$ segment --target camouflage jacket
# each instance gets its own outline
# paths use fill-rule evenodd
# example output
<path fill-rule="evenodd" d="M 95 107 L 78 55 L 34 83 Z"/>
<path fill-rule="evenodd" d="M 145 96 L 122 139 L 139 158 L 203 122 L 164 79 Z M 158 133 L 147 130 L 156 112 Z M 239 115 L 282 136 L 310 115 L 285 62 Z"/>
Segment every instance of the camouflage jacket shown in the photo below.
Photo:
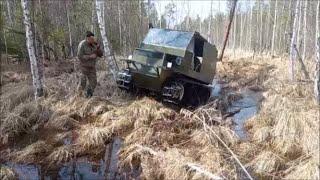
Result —
<path fill-rule="evenodd" d="M 80 67 L 85 68 L 95 69 L 96 59 L 98 58 L 90 58 L 90 55 L 96 53 L 97 55 L 97 51 L 102 51 L 98 49 L 97 50 L 97 45 L 91 45 L 85 40 L 84 40 L 80 42 L 78 48 L 77 56 L 80 62 Z"/>

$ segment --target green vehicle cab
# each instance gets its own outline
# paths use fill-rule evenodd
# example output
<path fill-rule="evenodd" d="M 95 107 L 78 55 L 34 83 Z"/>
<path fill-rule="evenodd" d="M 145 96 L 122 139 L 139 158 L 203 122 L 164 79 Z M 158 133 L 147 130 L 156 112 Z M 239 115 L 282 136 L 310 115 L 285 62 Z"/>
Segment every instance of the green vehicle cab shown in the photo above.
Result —
<path fill-rule="evenodd" d="M 191 32 L 163 29 L 151 28 L 148 33 L 138 48 L 134 50 L 132 57 L 127 59 L 122 59 L 127 63 L 127 67 L 118 73 L 117 82 L 118 87 L 129 91 L 133 91 L 138 88 L 147 90 L 158 93 L 164 101 L 176 104 L 193 106 L 197 106 L 206 102 L 210 97 L 212 84 L 216 69 L 217 56 L 218 52 L 216 46 L 210 43 L 197 32 Z"/>

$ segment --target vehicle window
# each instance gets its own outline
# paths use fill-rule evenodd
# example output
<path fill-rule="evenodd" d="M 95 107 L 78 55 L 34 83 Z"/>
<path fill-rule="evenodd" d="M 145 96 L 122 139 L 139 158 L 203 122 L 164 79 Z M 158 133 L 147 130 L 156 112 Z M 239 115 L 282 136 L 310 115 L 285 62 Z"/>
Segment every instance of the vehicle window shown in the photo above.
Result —
<path fill-rule="evenodd" d="M 157 68 L 150 66 L 145 65 L 138 63 L 130 63 L 129 66 L 130 68 L 145 74 L 154 75 L 158 75 Z"/>
<path fill-rule="evenodd" d="M 148 51 L 140 49 L 138 50 L 136 50 L 137 55 L 145 56 L 149 58 L 156 58 L 158 59 L 163 57 L 163 53 L 160 52 Z"/>
<path fill-rule="evenodd" d="M 162 46 L 168 46 L 186 49 L 192 39 L 193 35 L 193 33 L 188 32 L 174 31 L 163 29 L 151 29 L 153 30 L 149 30 L 149 32 L 143 42 L 143 43 L 148 44 L 152 44 Z"/>

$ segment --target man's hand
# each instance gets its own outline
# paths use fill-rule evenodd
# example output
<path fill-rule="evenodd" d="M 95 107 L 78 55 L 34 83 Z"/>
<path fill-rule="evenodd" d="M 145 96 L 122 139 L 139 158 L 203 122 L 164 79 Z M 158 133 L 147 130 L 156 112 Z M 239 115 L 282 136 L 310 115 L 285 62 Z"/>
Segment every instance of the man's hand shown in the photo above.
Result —
<path fill-rule="evenodd" d="M 98 57 L 97 56 L 94 52 L 92 55 L 91 53 L 90 57 L 89 55 L 90 59 L 94 59 Z"/>

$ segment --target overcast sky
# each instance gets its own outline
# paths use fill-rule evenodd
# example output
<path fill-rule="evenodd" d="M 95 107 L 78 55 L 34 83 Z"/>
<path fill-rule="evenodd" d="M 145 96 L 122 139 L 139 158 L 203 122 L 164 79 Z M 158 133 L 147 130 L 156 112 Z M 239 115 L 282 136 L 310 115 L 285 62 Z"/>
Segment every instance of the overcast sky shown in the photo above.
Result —
<path fill-rule="evenodd" d="M 156 0 L 152 2 L 154 2 L 156 6 L 158 12 L 162 12 L 160 13 L 163 14 L 165 10 L 165 6 L 171 2 L 175 3 L 177 6 L 177 12 L 178 18 L 184 14 L 187 14 L 188 10 L 188 6 L 189 6 L 190 14 L 191 17 L 196 17 L 198 14 L 202 20 L 203 18 L 207 17 L 210 13 L 210 11 L 211 1 L 209 0 L 162 0 Z M 214 0 L 212 2 L 212 7 L 213 13 L 221 11 L 226 12 L 226 1 L 220 0 L 222 1 Z"/>
<path fill-rule="evenodd" d="M 187 13 L 188 11 L 188 5 L 190 8 L 190 16 L 195 18 L 198 14 L 202 20 L 207 17 L 209 16 L 210 12 L 211 4 L 211 0 L 152 0 L 152 1 L 156 6 L 158 13 L 161 12 L 161 14 L 164 14 L 165 8 L 166 5 L 172 2 L 177 5 L 177 7 L 176 11 L 178 12 L 176 15 L 178 19 L 179 23 Z M 226 7 L 227 1 L 228 0 L 212 0 L 212 13 L 214 14 L 218 12 L 224 12 L 224 13 L 228 12 L 227 5 Z M 240 0 L 238 3 L 238 7 L 242 6 L 241 10 L 242 9 L 246 6 L 252 4 L 250 1 L 246 0 Z"/>

